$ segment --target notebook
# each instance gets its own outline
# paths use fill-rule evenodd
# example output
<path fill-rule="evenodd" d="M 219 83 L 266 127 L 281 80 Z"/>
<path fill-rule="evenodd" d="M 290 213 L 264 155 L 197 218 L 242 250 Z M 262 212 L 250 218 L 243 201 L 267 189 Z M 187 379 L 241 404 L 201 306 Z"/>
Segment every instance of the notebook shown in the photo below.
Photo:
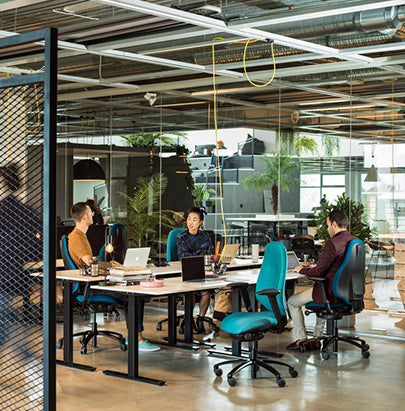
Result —
<path fill-rule="evenodd" d="M 289 271 L 291 272 L 295 267 L 300 266 L 300 262 L 294 251 L 288 251 L 287 254 L 287 271 Z"/>
<path fill-rule="evenodd" d="M 128 248 L 125 257 L 124 262 L 124 266 L 127 267 L 131 267 L 135 266 L 142 267 L 146 267 L 147 261 L 149 257 L 150 249 L 150 247 L 146 247 L 142 248 Z"/>

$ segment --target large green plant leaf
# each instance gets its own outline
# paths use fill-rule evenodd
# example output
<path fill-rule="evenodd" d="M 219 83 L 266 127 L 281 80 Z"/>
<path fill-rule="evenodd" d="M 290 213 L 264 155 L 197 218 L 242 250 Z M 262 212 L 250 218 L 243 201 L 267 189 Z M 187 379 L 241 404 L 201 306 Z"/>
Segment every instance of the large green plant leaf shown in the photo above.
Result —
<path fill-rule="evenodd" d="M 174 210 L 159 210 L 158 206 L 161 195 L 167 189 L 167 178 L 160 173 L 155 173 L 150 178 L 140 177 L 137 179 L 133 195 L 130 196 L 124 193 L 118 193 L 127 199 L 129 208 L 127 217 L 119 221 L 126 225 L 129 237 L 133 239 L 136 247 L 140 247 L 148 245 L 156 233 L 160 222 L 163 227 L 173 228 L 175 223 L 173 217 Z"/>
<path fill-rule="evenodd" d="M 364 207 L 362 203 L 357 203 L 352 199 L 343 193 L 342 195 L 337 197 L 336 203 L 332 204 L 327 201 L 319 212 L 316 217 L 318 228 L 317 232 L 320 239 L 326 240 L 330 238 L 327 228 L 326 220 L 329 213 L 336 209 L 344 211 L 349 216 L 349 222 L 348 231 L 353 235 L 365 242 L 370 238 L 371 234 L 370 228 L 366 221 L 366 217 L 364 214 Z"/>

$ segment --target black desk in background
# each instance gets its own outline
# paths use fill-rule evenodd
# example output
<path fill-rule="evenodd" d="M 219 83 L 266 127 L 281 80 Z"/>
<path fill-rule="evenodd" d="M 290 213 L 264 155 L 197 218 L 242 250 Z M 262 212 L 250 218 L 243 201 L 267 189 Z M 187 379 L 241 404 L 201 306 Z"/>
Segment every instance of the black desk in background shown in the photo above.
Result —
<path fill-rule="evenodd" d="M 100 250 L 105 242 L 105 234 L 107 225 L 91 225 L 87 232 L 87 237 L 89 241 L 93 251 L 93 255 L 98 255 Z M 63 235 L 68 235 L 74 228 L 74 226 L 57 226 L 57 258 L 62 258 L 60 251 L 59 242 Z"/>

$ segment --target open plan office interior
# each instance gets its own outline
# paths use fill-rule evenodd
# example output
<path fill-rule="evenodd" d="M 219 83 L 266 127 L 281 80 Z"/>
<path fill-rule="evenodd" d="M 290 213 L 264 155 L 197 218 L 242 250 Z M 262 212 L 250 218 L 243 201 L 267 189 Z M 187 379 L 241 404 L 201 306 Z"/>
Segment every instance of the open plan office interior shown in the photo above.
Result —
<path fill-rule="evenodd" d="M 0 316 L 0 408 L 6 410 L 145 410 L 158 407 L 163 410 L 221 408 L 225 410 L 401 409 L 404 395 L 400 387 L 405 378 L 405 1 L 327 0 L 108 0 L 74 1 L 12 0 L 0 2 L 0 112 L 2 116 L 0 155 L 1 269 Z M 278 266 L 266 253 L 282 252 L 272 243 L 280 243 L 303 263 L 316 263 L 327 239 L 326 216 L 335 207 L 348 213 L 350 232 L 365 243 L 363 309 L 338 321 L 339 333 L 366 341 L 360 348 L 340 342 L 326 353 L 315 348 L 290 351 L 285 348 L 295 340 L 288 311 L 284 313 L 285 323 L 240 343 L 217 314 L 218 302 L 227 301 L 226 315 L 236 308 L 243 313 L 272 310 L 264 296 L 253 293 L 259 275 Z M 62 241 L 75 227 L 69 211 L 72 204 L 93 199 L 99 219 L 86 232 L 101 273 L 114 251 L 109 248 L 113 236 L 130 248 L 151 248 L 146 272 L 164 283 L 161 288 L 122 284 L 120 293 L 128 297 L 128 327 L 123 306 L 86 301 L 92 286 L 105 291 L 105 280 L 70 272 Z M 241 244 L 227 274 L 235 282 L 248 282 L 250 302 L 229 283 L 186 287 L 181 281 L 181 265 L 171 250 L 170 232 L 185 229 L 184 212 L 194 206 L 205 208 L 203 230 L 207 232 L 219 257 L 225 245 Z M 258 359 L 284 362 L 291 368 L 274 365 L 281 377 L 258 365 L 246 367 L 234 375 L 227 375 L 241 357 L 245 361 L 258 348 Z M 143 337 L 159 351 L 147 352 L 135 349 L 137 300 L 146 298 Z M 198 333 L 198 302 L 193 309 L 193 292 L 211 291 L 204 333 Z M 313 287 L 310 279 L 286 275 L 286 295 Z M 101 334 L 87 342 L 87 331 L 95 328 L 119 334 L 118 340 Z M 310 337 L 313 333 L 316 314 L 304 315 Z M 232 358 L 236 363 L 224 365 L 222 375 L 216 365 Z M 260 259 L 252 264 L 252 255 L 258 250 Z"/>

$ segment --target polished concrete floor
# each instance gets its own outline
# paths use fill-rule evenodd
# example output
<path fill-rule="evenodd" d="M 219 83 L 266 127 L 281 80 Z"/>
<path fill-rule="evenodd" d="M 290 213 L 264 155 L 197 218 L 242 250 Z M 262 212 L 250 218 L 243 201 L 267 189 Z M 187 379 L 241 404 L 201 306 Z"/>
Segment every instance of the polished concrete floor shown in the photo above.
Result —
<path fill-rule="evenodd" d="M 380 337 L 365 337 L 370 347 L 371 357 L 364 360 L 359 350 L 342 343 L 339 354 L 325 361 L 320 358 L 319 352 L 299 353 L 285 352 L 285 346 L 293 340 L 291 333 L 287 332 L 280 335 L 268 334 L 260 343 L 260 349 L 284 353 L 283 360 L 294 366 L 300 375 L 296 378 L 291 378 L 285 369 L 279 368 L 287 383 L 283 389 L 278 387 L 273 376 L 263 370 L 259 371 L 257 379 L 251 381 L 248 369 L 241 372 L 236 387 L 229 387 L 225 378 L 217 378 L 211 367 L 222 359 L 209 356 L 205 348 L 195 352 L 181 349 L 165 348 L 153 353 L 140 353 L 142 376 L 166 380 L 166 385 L 161 387 L 107 376 L 101 370 L 110 369 L 126 372 L 127 353 L 120 351 L 118 345 L 107 339 L 100 338 L 98 349 L 89 348 L 88 355 L 79 354 L 79 342 L 75 343 L 75 361 L 96 366 L 96 372 L 87 372 L 58 366 L 57 375 L 59 386 L 57 397 L 58 411 L 85 410 L 205 410 L 209 409 L 234 410 L 368 410 L 402 410 L 405 402 L 405 325 L 397 324 L 403 320 L 400 312 L 398 317 L 390 317 L 385 311 L 367 310 L 356 317 L 356 330 L 363 332 L 375 331 Z M 165 316 L 164 304 L 145 308 L 145 336 L 154 339 L 165 337 L 165 329 L 159 333 L 155 329 L 156 321 Z M 125 332 L 125 321 L 117 322 L 99 317 L 100 326 Z M 229 343 L 229 337 L 222 332 L 212 337 L 219 350 Z M 87 322 L 78 319 L 79 327 L 87 326 Z M 395 335 L 395 339 L 387 339 L 386 335 Z M 62 355 L 58 349 L 58 359 Z"/>

